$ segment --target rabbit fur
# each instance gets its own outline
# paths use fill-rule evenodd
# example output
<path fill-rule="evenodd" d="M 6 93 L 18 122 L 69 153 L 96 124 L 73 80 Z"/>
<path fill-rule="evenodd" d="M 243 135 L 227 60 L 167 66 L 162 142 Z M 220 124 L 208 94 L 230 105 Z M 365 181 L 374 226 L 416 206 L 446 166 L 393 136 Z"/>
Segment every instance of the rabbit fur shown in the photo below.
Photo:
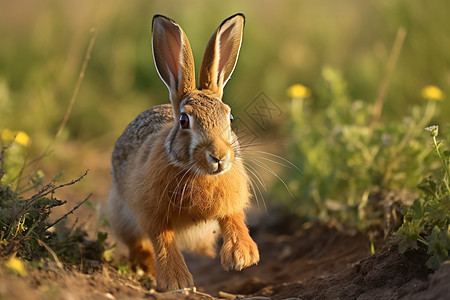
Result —
<path fill-rule="evenodd" d="M 225 20 L 214 33 L 207 45 L 200 71 L 198 88 L 196 88 L 194 62 L 189 42 L 181 27 L 171 19 L 160 15 L 154 15 L 152 27 L 152 44 L 154 60 L 158 73 L 168 89 L 171 103 L 156 106 L 140 114 L 127 127 L 116 143 L 112 156 L 112 168 L 113 184 L 108 198 L 109 222 L 116 234 L 128 247 L 130 260 L 139 265 L 147 274 L 156 275 L 158 291 L 175 290 L 194 286 L 194 282 L 180 251 L 184 249 L 214 257 L 216 253 L 216 242 L 220 232 L 223 238 L 220 254 L 222 267 L 226 270 L 239 270 L 259 262 L 259 254 L 257 246 L 250 236 L 245 221 L 245 210 L 248 206 L 250 197 L 248 177 L 244 168 L 237 138 L 231 129 L 230 107 L 222 102 L 223 88 L 234 69 L 240 49 L 245 17 L 241 14 L 236 14 Z"/>

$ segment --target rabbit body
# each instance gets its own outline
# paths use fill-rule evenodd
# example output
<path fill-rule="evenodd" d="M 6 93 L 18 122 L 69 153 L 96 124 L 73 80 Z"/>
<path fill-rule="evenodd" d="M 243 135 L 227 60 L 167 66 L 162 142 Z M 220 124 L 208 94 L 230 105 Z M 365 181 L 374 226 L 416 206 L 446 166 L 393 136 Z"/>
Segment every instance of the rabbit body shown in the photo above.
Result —
<path fill-rule="evenodd" d="M 116 143 L 112 158 L 113 185 L 108 200 L 110 225 L 121 240 L 128 246 L 130 259 L 141 266 L 144 271 L 156 276 L 158 290 L 174 290 L 193 286 L 193 279 L 179 250 L 184 249 L 201 253 L 213 257 L 216 252 L 215 246 L 218 235 L 222 233 L 223 243 L 220 253 L 222 266 L 227 270 L 239 270 L 259 262 L 259 252 L 246 227 L 244 213 L 250 198 L 248 177 L 243 164 L 236 135 L 231 130 L 230 108 L 222 102 L 223 87 L 234 69 L 241 43 L 244 18 L 240 13 L 224 21 L 212 36 L 207 46 L 200 73 L 199 88 L 195 87 L 194 65 L 189 43 L 182 29 L 171 19 L 158 15 L 153 19 L 153 53 L 158 73 L 169 90 L 171 104 L 158 105 L 142 113 L 130 123 Z"/>

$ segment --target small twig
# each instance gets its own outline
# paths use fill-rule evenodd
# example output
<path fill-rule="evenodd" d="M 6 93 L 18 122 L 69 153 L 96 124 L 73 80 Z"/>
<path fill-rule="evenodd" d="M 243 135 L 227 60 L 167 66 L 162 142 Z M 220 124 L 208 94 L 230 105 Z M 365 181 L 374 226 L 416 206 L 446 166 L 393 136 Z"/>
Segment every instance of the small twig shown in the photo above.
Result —
<path fill-rule="evenodd" d="M 49 205 L 51 206 L 46 207 L 46 209 L 53 209 L 51 208 L 62 206 L 66 204 L 67 202 L 66 200 L 60 201 L 62 200 L 58 200 L 59 202 L 55 204 Z"/>
<path fill-rule="evenodd" d="M 48 152 L 44 153 L 37 157 L 31 160 L 27 163 L 27 167 L 33 164 L 40 162 L 44 157 L 48 156 L 53 152 L 51 151 L 46 151 Z"/>
<path fill-rule="evenodd" d="M 406 35 L 406 30 L 402 27 L 400 27 L 397 32 L 396 38 L 393 45 L 392 49 L 390 53 L 383 78 L 378 90 L 378 94 L 374 104 L 370 126 L 372 130 L 378 122 L 381 116 L 382 111 L 387 90 L 390 81 L 400 53 L 401 52 Z"/>
<path fill-rule="evenodd" d="M 33 196 L 27 201 L 28 205 L 32 204 L 34 201 L 51 193 L 54 193 L 55 191 L 64 187 L 72 185 L 78 182 L 84 178 L 88 173 L 89 169 L 85 171 L 85 173 L 78 178 L 67 183 L 62 184 L 58 186 L 54 186 L 54 184 L 52 183 L 48 184 L 37 194 Z"/>
<path fill-rule="evenodd" d="M 77 224 L 78 224 L 79 219 L 78 216 L 75 220 L 75 221 L 72 226 L 68 232 L 69 232 L 68 236 L 70 236 L 74 231 Z"/>
<path fill-rule="evenodd" d="M 44 247 L 52 256 L 56 264 L 59 269 L 63 269 L 63 265 L 57 256 L 57 255 L 46 243 L 39 239 L 38 238 L 38 243 L 39 245 Z"/>
<path fill-rule="evenodd" d="M 17 219 L 17 216 L 22 216 L 30 207 L 34 202 L 41 198 L 46 196 L 51 193 L 53 193 L 57 190 L 64 187 L 75 184 L 77 182 L 78 182 L 84 178 L 87 174 L 89 170 L 86 170 L 86 172 L 78 178 L 67 183 L 56 186 L 52 183 L 50 183 L 43 187 L 37 194 L 33 195 L 30 199 L 26 200 L 26 204 L 24 205 L 18 210 L 13 219 Z M 6 232 L 9 234 L 12 231 L 13 221 L 9 226 Z"/>
<path fill-rule="evenodd" d="M 217 299 L 212 296 L 206 293 L 200 292 L 197 290 L 192 292 L 194 293 L 192 294 L 198 295 L 211 299 Z"/>
<path fill-rule="evenodd" d="M 50 225 L 46 227 L 46 231 L 47 230 L 52 227 L 58 223 L 62 220 L 66 218 L 67 218 L 67 216 L 71 214 L 75 211 L 83 204 L 92 196 L 92 192 L 91 194 L 89 194 L 87 198 L 86 198 L 81 202 L 77 205 L 71 210 L 58 219 L 53 223 Z"/>
<path fill-rule="evenodd" d="M 95 29 L 92 29 L 92 36 L 90 40 L 90 42 L 86 51 L 84 59 L 81 70 L 79 74 L 78 80 L 77 82 L 67 109 L 63 119 L 55 136 L 55 140 L 59 137 L 67 122 L 71 114 L 74 105 L 81 87 L 85 74 L 88 63 L 91 57 L 91 53 L 96 39 Z"/>
<path fill-rule="evenodd" d="M 20 194 L 22 194 L 36 187 L 37 186 L 32 186 L 28 189 L 26 190 L 22 190 L 28 185 L 26 184 L 21 187 L 19 186 L 20 180 L 20 179 L 27 168 L 31 167 L 31 166 L 40 162 L 44 157 L 48 156 L 53 152 L 50 150 L 48 151 L 47 151 L 41 155 L 29 161 L 25 160 L 21 172 L 17 186 L 16 191 Z M 31 175 L 27 175 L 28 180 L 30 177 L 31 179 Z M 37 172 L 37 168 L 35 168 L 33 172 Z"/>
<path fill-rule="evenodd" d="M 232 300 L 240 298 L 241 295 L 237 295 L 221 291 L 219 291 L 219 297 L 222 298 Z"/>

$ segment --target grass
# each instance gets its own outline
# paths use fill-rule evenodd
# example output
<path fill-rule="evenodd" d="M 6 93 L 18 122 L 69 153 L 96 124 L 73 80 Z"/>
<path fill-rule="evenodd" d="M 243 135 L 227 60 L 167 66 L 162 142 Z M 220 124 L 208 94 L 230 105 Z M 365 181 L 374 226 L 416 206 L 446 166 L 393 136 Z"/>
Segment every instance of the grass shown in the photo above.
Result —
<path fill-rule="evenodd" d="M 399 251 L 403 253 L 410 248 L 418 249 L 420 243 L 426 246 L 430 256 L 427 264 L 430 268 L 437 269 L 441 263 L 450 258 L 450 183 L 450 150 L 444 148 L 445 144 L 443 140 L 438 140 L 438 126 L 426 127 L 432 138 L 432 146 L 441 165 L 432 175 L 423 179 L 418 186 L 421 192 L 419 196 L 410 207 L 403 207 L 404 218 L 403 223 L 396 233 L 390 238 L 390 242 L 399 246 Z"/>
<path fill-rule="evenodd" d="M 105 233 L 99 232 L 96 240 L 92 241 L 87 238 L 87 233 L 75 225 L 67 227 L 64 220 L 81 206 L 89 200 L 90 195 L 72 208 L 67 208 L 67 201 L 57 199 L 58 191 L 77 184 L 87 176 L 87 171 L 77 179 L 64 183 L 57 183 L 60 179 L 60 174 L 53 178 L 49 183 L 45 184 L 42 171 L 33 172 L 29 175 L 26 171 L 29 164 L 26 160 L 27 147 L 30 139 L 23 133 L 16 134 L 8 141 L 8 134 L 2 134 L 0 157 L 0 260 L 5 261 L 4 266 L 21 276 L 25 273 L 22 261 L 26 261 L 39 265 L 46 260 L 54 260 L 61 269 L 66 264 L 78 264 L 82 266 L 85 260 L 90 259 L 101 261 L 109 260 L 114 247 L 108 246 Z M 67 212 L 55 220 L 50 221 L 50 215 L 55 207 L 64 207 Z"/>
<path fill-rule="evenodd" d="M 351 100 L 346 90 L 346 82 L 337 70 L 323 69 L 324 85 L 311 93 L 298 85 L 288 89 L 292 107 L 292 121 L 288 128 L 292 141 L 291 145 L 292 161 L 301 166 L 302 173 L 287 169 L 283 177 L 288 179 L 287 184 L 294 197 L 282 196 L 283 207 L 311 221 L 326 223 L 347 231 L 356 229 L 367 233 L 372 240 L 388 236 L 391 243 L 398 244 L 400 252 L 404 253 L 409 248 L 417 248 L 419 243 L 426 245 L 430 257 L 427 263 L 429 267 L 435 269 L 444 261 L 449 259 L 450 241 L 449 221 L 450 199 L 449 178 L 450 174 L 449 151 L 444 149 L 444 140 L 437 140 L 438 126 L 427 126 L 440 112 L 439 108 L 442 92 L 436 86 L 426 86 L 422 92 L 425 104 L 411 108 L 401 121 L 373 124 L 374 106 L 363 101 Z M 314 113 L 309 95 L 315 95 L 314 103 L 329 103 L 324 114 Z M 284 186 L 280 184 L 273 191 L 273 198 L 280 199 Z M 432 145 L 428 147 L 424 128 L 432 135 Z"/>
<path fill-rule="evenodd" d="M 364 219 L 369 218 L 360 207 L 369 204 L 370 193 L 377 189 L 392 190 L 403 188 L 414 189 L 423 174 L 431 168 L 430 151 L 424 144 L 423 130 L 433 118 L 438 104 L 432 100 L 426 102 L 424 106 L 414 106 L 402 120 L 385 123 L 378 123 L 373 129 L 371 124 L 373 105 L 360 100 L 351 100 L 346 90 L 346 83 L 339 71 L 327 68 L 323 70 L 323 85 L 314 92 L 316 99 L 308 99 L 292 98 L 292 121 L 288 129 L 292 137 L 291 158 L 295 164 L 301 166 L 303 174 L 290 173 L 284 177 L 290 178 L 288 184 L 293 193 L 298 196 L 298 201 L 286 196 L 286 205 L 300 214 L 324 221 L 339 220 L 360 228 L 368 224 Z M 315 113 L 312 103 L 316 105 L 328 106 L 324 113 Z"/>
<path fill-rule="evenodd" d="M 49 247 L 61 261 L 78 257 L 86 250 L 68 247 L 76 241 L 85 241 L 84 233 L 70 228 L 52 234 L 46 229 L 50 224 L 48 217 L 54 207 L 66 205 L 52 193 L 62 187 L 57 176 L 47 184 L 43 172 L 23 172 L 27 159 L 46 152 L 52 144 L 55 151 L 43 160 L 44 168 L 55 172 L 65 170 L 70 176 L 90 167 L 95 159 L 85 159 L 94 152 L 107 161 L 116 139 L 129 121 L 146 108 L 169 101 L 167 92 L 154 69 L 149 42 L 151 16 L 161 12 L 177 20 L 189 36 L 198 68 L 206 42 L 222 19 L 240 10 L 247 16 L 244 40 L 237 67 L 225 91 L 225 101 L 232 106 L 235 117 L 244 116 L 246 107 L 262 91 L 285 112 L 277 124 L 271 124 L 270 133 L 290 143 L 287 150 L 279 154 L 301 168 L 301 174 L 296 170 L 285 170 L 281 175 L 294 197 L 287 194 L 282 183 L 270 188 L 271 198 L 281 203 L 287 213 L 292 212 L 309 220 L 332 224 L 344 230 L 354 229 L 371 232 L 376 228 L 388 234 L 401 226 L 394 236 L 401 250 L 419 243 L 429 247 L 432 267 L 448 255 L 448 222 L 441 213 L 445 207 L 445 174 L 428 176 L 437 170 L 444 170 L 449 157 L 435 137 L 431 148 L 422 129 L 432 124 L 440 124 L 442 137 L 449 133 L 445 111 L 449 111 L 450 101 L 442 101 L 450 92 L 447 80 L 450 61 L 447 51 L 450 47 L 450 28 L 446 25 L 450 2 L 434 1 L 426 6 L 408 1 L 317 1 L 313 2 L 289 0 L 275 5 L 269 3 L 229 1 L 225 4 L 214 0 L 207 6 L 200 0 L 192 1 L 189 6 L 178 0 L 166 1 L 138 1 L 132 6 L 113 1 L 106 9 L 98 2 L 82 1 L 75 6 L 57 1 L 49 1 L 41 5 L 31 2 L 26 6 L 13 2 L 0 3 L 0 127 L 3 141 L 9 146 L 3 147 L 0 172 L 1 181 L 2 231 L 0 249 L 4 255 L 32 259 L 33 253 L 54 259 Z M 105 245 L 106 236 L 98 235 L 96 255 L 113 250 Z M 406 189 L 416 196 L 392 199 L 385 195 L 397 194 Z M 71 187 L 80 191 L 87 180 L 81 180 Z M 88 188 L 95 189 L 98 180 L 92 180 Z M 60 143 L 53 143 L 56 135 Z M 78 253 L 68 253 L 69 248 Z"/>

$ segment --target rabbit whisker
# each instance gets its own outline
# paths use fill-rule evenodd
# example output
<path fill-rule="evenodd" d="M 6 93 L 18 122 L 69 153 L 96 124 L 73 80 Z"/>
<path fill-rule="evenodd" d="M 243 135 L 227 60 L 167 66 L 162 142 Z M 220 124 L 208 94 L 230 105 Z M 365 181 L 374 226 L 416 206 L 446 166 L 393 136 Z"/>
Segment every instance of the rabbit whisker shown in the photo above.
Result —
<path fill-rule="evenodd" d="M 193 194 L 195 180 L 194 180 L 197 176 L 197 168 L 194 169 L 194 165 L 192 165 L 187 172 L 191 172 L 189 176 L 186 180 L 186 182 L 184 186 L 182 191 L 180 203 L 179 208 L 179 213 L 181 216 L 181 211 L 183 207 L 183 201 L 185 192 L 188 185 L 190 185 L 189 189 L 191 190 L 190 198 L 191 200 L 193 196 L 192 192 Z M 192 205 L 192 201 L 191 204 L 189 205 Z M 190 171 L 194 170 L 193 171 L 193 172 Z"/>
<path fill-rule="evenodd" d="M 244 179 L 246 179 L 250 182 L 250 187 L 255 197 L 256 202 L 259 208 L 260 204 L 259 197 L 261 197 L 261 201 L 267 214 L 268 210 L 264 200 L 263 193 L 254 179 L 239 168 L 233 168 L 238 170 L 244 177 Z M 243 163 L 243 167 L 252 174 L 253 174 L 253 176 L 257 177 L 254 173 L 249 170 L 245 164 L 246 163 Z"/>
<path fill-rule="evenodd" d="M 259 173 L 254 167 L 247 163 L 244 163 L 244 167 L 245 167 L 247 171 L 251 173 L 263 188 L 265 192 L 266 191 L 267 193 L 267 187 L 262 177 Z"/>
<path fill-rule="evenodd" d="M 174 192 L 168 190 L 170 185 L 172 184 L 172 181 L 168 181 L 161 196 L 162 197 L 166 196 L 165 195 L 169 196 L 170 193 L 170 199 L 169 197 L 170 201 L 169 201 L 170 203 L 173 196 Z M 185 172 L 184 168 L 183 170 L 182 168 L 175 176 L 175 177 L 179 177 L 177 176 L 179 175 L 183 172 Z"/>
<path fill-rule="evenodd" d="M 196 181 L 195 180 L 199 175 L 199 173 L 198 168 L 194 168 L 192 174 L 192 180 L 189 181 L 193 184 L 192 185 L 190 191 L 190 197 L 192 200 L 193 196 L 193 193 L 196 188 L 195 189 L 194 185 Z"/>
<path fill-rule="evenodd" d="M 291 191 L 285 181 L 273 170 L 266 164 L 256 159 L 250 159 L 248 160 L 254 163 L 258 166 L 266 170 L 276 177 L 284 186 L 290 195 L 294 200 L 296 199 L 293 195 Z"/>
<path fill-rule="evenodd" d="M 167 223 L 169 220 L 171 206 L 172 207 L 176 208 L 178 206 L 176 202 L 176 197 L 177 197 L 180 186 L 180 185 L 183 181 L 187 174 L 188 175 L 190 170 L 195 166 L 191 165 L 187 170 L 181 170 L 181 171 L 177 173 L 176 177 L 184 171 L 183 175 L 180 180 L 179 180 L 177 185 L 173 191 L 169 191 L 167 192 L 172 194 L 169 198 L 169 204 L 167 207 L 166 215 Z M 181 197 L 181 202 L 179 206 L 180 212 L 181 215 L 182 202 L 183 200 Z M 166 187 L 166 191 L 170 185 L 173 182 L 169 182 Z M 186 181 L 190 180 L 189 176 Z M 185 187 L 187 183 L 183 186 Z"/>
<path fill-rule="evenodd" d="M 256 150 L 252 150 L 255 152 L 267 155 L 280 160 L 284 162 L 290 166 L 290 167 L 295 168 L 298 172 L 303 173 L 301 169 L 293 163 L 287 159 L 281 156 L 271 153 L 264 151 Z M 266 158 L 265 158 L 261 156 L 258 158 L 262 158 L 268 160 L 270 159 Z M 276 160 L 271 162 L 277 163 Z M 278 164 L 282 164 L 280 163 L 278 163 Z"/>
<path fill-rule="evenodd" d="M 282 162 L 276 161 L 276 160 L 261 156 L 251 155 L 253 154 L 248 155 L 248 154 L 245 156 L 264 160 L 272 163 L 277 165 L 292 169 L 293 168 L 292 166 Z"/>
<path fill-rule="evenodd" d="M 184 185 L 182 190 L 180 202 L 179 207 L 179 215 L 181 215 L 181 213 L 183 205 L 183 200 L 185 191 L 189 181 L 187 181 Z"/>
<path fill-rule="evenodd" d="M 251 176 L 248 176 L 249 181 L 250 179 L 251 186 L 254 186 L 253 190 L 255 194 L 255 198 L 258 206 L 260 207 L 260 203 L 259 196 L 264 207 L 265 212 L 268 213 L 268 210 L 266 204 L 264 200 L 264 196 L 259 186 Z M 255 193 L 255 187 L 259 194 L 259 195 Z M 247 171 L 249 170 L 245 165 L 244 167 Z"/>
<path fill-rule="evenodd" d="M 161 195 L 160 194 L 161 200 L 159 201 L 158 202 L 159 206 L 163 206 L 165 208 L 167 207 L 163 204 L 166 202 L 162 200 L 165 196 L 169 196 L 169 203 L 173 202 L 172 201 L 173 194 L 172 191 L 169 191 L 169 186 L 171 185 L 172 181 L 168 181 Z M 169 205 L 166 212 L 165 217 L 167 223 L 169 222 L 170 210 L 170 205 Z M 175 176 L 176 177 L 186 170 L 181 169 Z M 159 208 L 158 209 L 159 211 Z"/>

